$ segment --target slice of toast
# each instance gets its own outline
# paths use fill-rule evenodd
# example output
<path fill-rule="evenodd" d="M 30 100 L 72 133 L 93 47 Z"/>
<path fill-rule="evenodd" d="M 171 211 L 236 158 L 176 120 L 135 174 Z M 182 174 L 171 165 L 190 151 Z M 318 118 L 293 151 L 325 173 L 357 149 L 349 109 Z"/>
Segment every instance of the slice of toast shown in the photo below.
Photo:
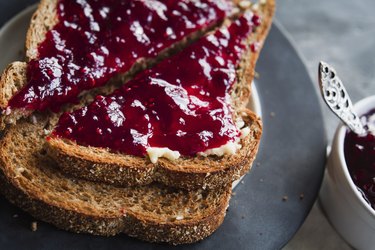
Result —
<path fill-rule="evenodd" d="M 157 184 L 146 186 L 123 188 L 117 188 L 103 184 L 97 184 L 82 180 L 67 177 L 60 173 L 46 153 L 43 145 L 45 141 L 45 130 L 50 128 L 52 123 L 46 117 L 36 116 L 37 120 L 35 124 L 25 121 L 21 121 L 7 130 L 0 142 L 0 192 L 10 201 L 38 219 L 52 224 L 59 228 L 74 232 L 108 236 L 124 233 L 130 236 L 152 242 L 166 242 L 172 244 L 192 243 L 202 239 L 213 233 L 223 221 L 231 194 L 231 186 L 212 191 L 204 190 L 187 191 L 165 187 Z"/>
<path fill-rule="evenodd" d="M 248 37 L 246 50 L 243 54 L 240 66 L 236 72 L 238 79 L 232 89 L 232 104 L 234 111 L 234 121 L 241 116 L 250 133 L 240 141 L 242 148 L 232 155 L 216 156 L 209 156 L 183 157 L 173 161 L 161 158 L 155 165 L 147 158 L 115 153 L 108 150 L 94 147 L 86 147 L 60 137 L 51 136 L 48 141 L 48 153 L 57 161 L 60 168 L 65 172 L 79 178 L 121 186 L 144 185 L 157 181 L 170 186 L 188 189 L 203 188 L 214 189 L 226 186 L 248 172 L 257 153 L 262 131 L 261 121 L 250 111 L 245 109 L 250 93 L 250 88 L 254 73 L 255 63 L 258 57 L 262 43 L 269 29 L 274 9 L 274 2 L 270 0 L 260 5 L 256 11 L 262 21 L 261 25 Z M 255 43 L 258 47 L 255 52 L 251 48 Z"/>
<path fill-rule="evenodd" d="M 161 157 L 156 164 L 151 163 L 149 159 L 144 157 L 138 157 L 109 152 L 108 150 L 100 148 L 81 146 L 73 142 L 64 140 L 54 137 L 48 139 L 48 145 L 46 148 L 50 156 L 57 162 L 60 169 L 64 172 L 73 176 L 97 182 L 112 184 L 116 186 L 123 186 L 146 185 L 154 181 L 157 181 L 173 187 L 188 189 L 194 189 L 198 188 L 211 189 L 221 188 L 240 178 L 243 175 L 248 172 L 256 156 L 258 150 L 262 129 L 261 121 L 250 110 L 243 110 L 242 115 L 246 126 L 250 128 L 250 132 L 248 136 L 241 141 L 242 147 L 235 155 L 213 156 L 197 156 L 193 158 L 182 158 L 172 161 Z"/>
<path fill-rule="evenodd" d="M 3 130 L 7 124 L 15 123 L 20 118 L 29 116 L 35 110 L 28 108 L 10 108 L 9 103 L 28 83 L 27 70 L 28 64 L 31 60 L 38 59 L 38 53 L 39 46 L 45 41 L 47 33 L 58 23 L 58 17 L 57 10 L 58 0 L 41 0 L 37 10 L 31 20 L 29 29 L 27 33 L 26 44 L 26 62 L 13 62 L 5 69 L 0 79 L 0 110 L 2 111 L 0 115 L 0 130 Z M 117 80 L 125 81 L 138 72 L 154 64 L 158 61 L 181 49 L 200 37 L 208 31 L 221 24 L 224 19 L 218 19 L 217 21 L 209 23 L 198 30 L 193 30 L 185 37 L 180 40 L 176 40 L 175 43 L 163 50 L 154 57 L 146 58 L 138 58 L 134 64 L 127 72 L 123 72 L 115 76 L 109 85 L 96 91 L 100 93 L 108 93 L 121 82 Z M 232 2 L 236 3 L 238 0 L 220 0 L 219 2 L 211 1 L 211 5 L 221 6 L 227 10 L 229 16 L 237 14 L 238 10 Z M 85 96 L 87 91 L 80 89 L 81 96 Z M 206 11 L 208 17 L 213 13 Z M 188 0 L 184 3 L 195 2 L 192 0 Z M 197 6 L 199 6 L 199 3 L 193 3 Z M 52 103 L 57 102 L 52 99 Z M 197 7 L 202 9 L 205 7 Z"/>

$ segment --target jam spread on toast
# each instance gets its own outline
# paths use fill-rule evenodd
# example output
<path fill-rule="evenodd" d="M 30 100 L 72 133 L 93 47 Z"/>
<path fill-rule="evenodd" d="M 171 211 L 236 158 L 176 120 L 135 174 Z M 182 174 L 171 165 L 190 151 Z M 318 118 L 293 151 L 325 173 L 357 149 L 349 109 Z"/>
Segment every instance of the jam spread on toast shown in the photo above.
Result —
<path fill-rule="evenodd" d="M 160 52 L 178 42 L 194 32 L 210 27 L 224 19 L 234 9 L 232 1 L 224 0 L 163 0 L 103 0 L 99 1 L 91 0 L 58 0 L 57 9 L 58 22 L 51 30 L 47 32 L 45 40 L 38 46 L 38 58 L 29 62 L 27 69 L 27 85 L 11 99 L 8 106 L 12 108 L 21 108 L 41 111 L 47 109 L 58 111 L 63 104 L 77 102 L 77 96 L 83 91 L 102 86 L 117 74 L 126 72 L 131 69 L 134 64 L 144 58 L 156 58 Z"/>
<path fill-rule="evenodd" d="M 240 66 L 242 56 L 248 49 L 248 37 L 259 24 L 259 17 L 249 12 L 239 18 L 228 27 L 224 27 L 196 42 L 181 52 L 163 61 L 151 69 L 145 70 L 112 94 L 108 96 L 99 96 L 89 105 L 70 113 L 63 113 L 52 135 L 61 138 L 65 138 L 76 142 L 81 145 L 108 148 L 113 151 L 138 156 L 144 156 L 148 147 L 164 147 L 176 151 L 185 156 L 193 156 L 200 152 L 219 147 L 230 142 L 235 142 L 240 136 L 240 131 L 233 120 L 233 115 L 230 92 L 237 78 L 236 71 Z"/>
<path fill-rule="evenodd" d="M 344 145 L 344 149 L 345 159 L 350 173 L 353 181 L 360 190 L 362 191 L 364 199 L 375 209 L 375 109 L 366 114 L 361 118 L 364 122 L 369 130 L 366 135 L 358 135 L 351 131 L 348 131 L 346 135 Z M 371 126 L 372 130 L 370 128 Z"/>

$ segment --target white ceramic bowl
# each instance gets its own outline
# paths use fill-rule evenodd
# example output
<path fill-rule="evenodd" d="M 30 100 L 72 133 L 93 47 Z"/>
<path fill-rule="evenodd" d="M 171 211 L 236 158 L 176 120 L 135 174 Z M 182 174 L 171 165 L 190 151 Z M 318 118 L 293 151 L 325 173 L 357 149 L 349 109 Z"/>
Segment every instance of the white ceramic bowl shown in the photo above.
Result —
<path fill-rule="evenodd" d="M 320 202 L 329 220 L 338 232 L 349 244 L 358 249 L 375 249 L 375 211 L 364 199 L 353 182 L 350 175 L 345 161 L 344 152 L 344 142 L 346 131 L 345 125 L 340 125 L 337 129 L 332 145 L 331 152 L 328 159 L 326 172 L 323 181 L 322 187 L 320 193 Z M 360 116 L 367 113 L 371 110 L 375 108 L 375 95 L 362 100 L 353 106 Z"/>

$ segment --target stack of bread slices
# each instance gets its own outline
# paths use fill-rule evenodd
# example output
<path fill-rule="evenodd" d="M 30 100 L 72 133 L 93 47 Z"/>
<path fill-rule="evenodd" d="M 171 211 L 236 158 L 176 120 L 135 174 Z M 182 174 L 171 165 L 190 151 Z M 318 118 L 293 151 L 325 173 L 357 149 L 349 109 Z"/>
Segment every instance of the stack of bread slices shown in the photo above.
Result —
<path fill-rule="evenodd" d="M 236 69 L 236 81 L 230 91 L 233 120 L 242 119 L 241 129 L 246 127 L 247 133 L 239 140 L 240 147 L 233 153 L 224 153 L 220 155 L 198 154 L 191 156 L 170 157 L 163 155 L 153 161 L 150 154 L 142 156 L 129 155 L 109 149 L 80 144 L 68 139 L 54 136 L 53 132 L 62 113 L 48 110 L 16 109 L 9 106 L 10 100 L 28 84 L 28 63 L 32 60 L 38 60 L 39 45 L 46 39 L 46 34 L 52 31 L 59 20 L 57 13 L 60 0 L 42 0 L 31 20 L 26 42 L 26 62 L 14 62 L 7 67 L 1 77 L 0 86 L 0 107 L 2 111 L 0 122 L 3 136 L 0 141 L 0 192 L 11 202 L 38 219 L 52 224 L 59 228 L 73 232 L 107 236 L 123 233 L 142 240 L 175 244 L 193 243 L 211 235 L 223 222 L 231 195 L 232 183 L 248 172 L 257 153 L 262 131 L 262 124 L 258 117 L 246 107 L 250 94 L 250 85 L 253 79 L 255 64 L 271 24 L 275 5 L 274 0 L 267 0 L 255 3 L 245 0 L 217 1 L 217 5 L 229 1 L 234 8 L 225 18 L 188 34 L 184 38 L 157 54 L 156 58 L 143 58 L 135 63 L 130 70 L 118 74 L 105 85 L 94 89 L 83 91 L 79 96 L 80 103 L 66 104 L 61 109 L 66 112 L 71 112 L 90 104 L 98 94 L 109 95 L 146 68 L 154 66 L 172 55 L 177 56 L 180 51 L 188 50 L 190 45 L 204 38 L 220 29 L 224 30 L 246 13 L 255 13 L 261 22 L 244 41 L 246 45 L 241 57 L 240 63 Z M 194 0 L 185 0 L 181 2 L 194 2 Z M 131 46 L 123 50 L 132 50 Z"/>

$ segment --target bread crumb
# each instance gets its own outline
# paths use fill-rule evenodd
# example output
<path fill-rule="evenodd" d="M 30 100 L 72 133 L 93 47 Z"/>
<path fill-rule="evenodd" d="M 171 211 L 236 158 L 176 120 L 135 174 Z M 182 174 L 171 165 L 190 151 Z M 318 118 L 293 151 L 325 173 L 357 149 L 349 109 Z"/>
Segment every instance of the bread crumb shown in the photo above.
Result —
<path fill-rule="evenodd" d="M 259 79 L 260 78 L 260 74 L 257 72 L 254 73 L 254 78 Z"/>
<path fill-rule="evenodd" d="M 257 168 L 258 167 L 262 164 L 258 162 L 256 164 Z"/>
<path fill-rule="evenodd" d="M 127 212 L 126 214 L 126 209 L 123 207 L 119 209 L 119 212 L 124 216 L 126 216 Z"/>
<path fill-rule="evenodd" d="M 264 182 L 264 179 L 262 178 L 258 181 L 263 182 Z"/>
<path fill-rule="evenodd" d="M 14 214 L 12 217 L 14 218 L 18 218 L 20 216 L 18 214 Z"/>
<path fill-rule="evenodd" d="M 37 119 L 35 115 L 31 115 L 30 118 L 30 122 L 34 125 L 38 124 L 37 123 Z"/>
<path fill-rule="evenodd" d="M 288 196 L 283 196 L 282 201 L 286 202 L 288 200 Z"/>
<path fill-rule="evenodd" d="M 234 192 L 233 191 L 232 196 L 236 196 L 236 193 Z"/>
<path fill-rule="evenodd" d="M 275 112 L 270 112 L 270 117 L 273 118 L 277 115 L 276 114 Z"/>
<path fill-rule="evenodd" d="M 245 9 L 249 8 L 251 6 L 251 2 L 249 1 L 244 0 L 240 2 L 239 5 L 240 8 Z"/>
<path fill-rule="evenodd" d="M 38 227 L 37 229 L 37 222 L 35 221 L 34 220 L 31 224 L 31 231 L 33 232 L 37 231 Z"/>
<path fill-rule="evenodd" d="M 246 182 L 242 181 L 240 182 L 243 184 Z"/>
<path fill-rule="evenodd" d="M 259 5 L 260 4 L 256 3 L 252 5 L 252 10 L 254 11 L 258 11 L 259 9 Z"/>
<path fill-rule="evenodd" d="M 7 115 L 7 116 L 11 114 L 11 108 L 9 107 L 7 107 L 5 111 L 5 115 Z"/>
<path fill-rule="evenodd" d="M 300 200 L 303 200 L 304 198 L 304 193 L 301 193 L 299 197 Z"/>

